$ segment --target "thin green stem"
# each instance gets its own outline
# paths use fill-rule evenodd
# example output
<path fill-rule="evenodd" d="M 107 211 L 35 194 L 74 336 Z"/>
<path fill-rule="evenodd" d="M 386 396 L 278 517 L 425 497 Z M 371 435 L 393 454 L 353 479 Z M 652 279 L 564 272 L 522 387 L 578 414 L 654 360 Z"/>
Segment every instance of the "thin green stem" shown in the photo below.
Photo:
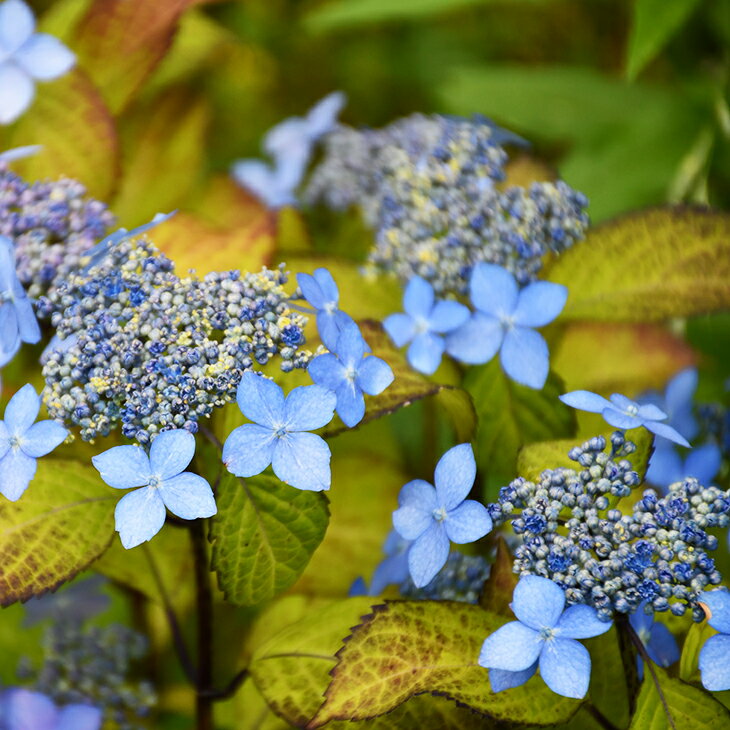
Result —
<path fill-rule="evenodd" d="M 198 669 L 197 673 L 196 714 L 197 730 L 213 730 L 213 699 L 210 695 L 211 691 L 213 660 L 213 638 L 212 634 L 213 602 L 206 544 L 205 523 L 201 520 L 193 520 L 190 527 L 195 571 L 196 588 Z"/>

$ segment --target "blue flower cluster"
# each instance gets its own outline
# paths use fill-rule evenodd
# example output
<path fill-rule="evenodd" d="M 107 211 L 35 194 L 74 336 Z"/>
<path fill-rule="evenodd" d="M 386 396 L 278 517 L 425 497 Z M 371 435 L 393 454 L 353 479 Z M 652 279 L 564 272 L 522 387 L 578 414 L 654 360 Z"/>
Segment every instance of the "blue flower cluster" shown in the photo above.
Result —
<path fill-rule="evenodd" d="M 203 279 L 177 277 L 173 264 L 146 239 L 133 241 L 124 238 L 109 248 L 107 255 L 81 273 L 70 274 L 61 285 L 38 302 L 41 311 L 49 314 L 60 341 L 47 355 L 43 370 L 46 386 L 43 396 L 52 417 L 79 426 L 82 439 L 90 440 L 120 425 L 124 435 L 145 444 L 161 431 L 180 427 L 195 433 L 199 419 L 209 416 L 213 409 L 232 401 L 243 373 L 278 356 L 283 371 L 307 366 L 311 354 L 301 350 L 305 317 L 290 307 L 289 297 L 282 287 L 287 278 L 281 269 L 240 275 L 237 271 L 209 274 Z"/>
<path fill-rule="evenodd" d="M 471 268 L 478 262 L 491 262 L 509 269 L 523 285 L 537 276 L 546 252 L 561 252 L 583 237 L 588 220 L 584 211 L 588 200 L 564 183 L 537 182 L 526 189 L 517 186 L 502 190 L 495 184 L 503 180 L 507 154 L 500 145 L 505 139 L 480 117 L 470 120 L 439 116 L 412 115 L 381 130 L 356 131 L 342 126 L 326 137 L 326 157 L 313 174 L 305 195 L 309 202 L 323 201 L 337 210 L 358 204 L 376 233 L 376 245 L 369 258 L 370 270 L 395 273 L 404 283 L 417 275 L 431 282 L 437 294 L 466 294 Z"/>
<path fill-rule="evenodd" d="M 74 180 L 66 179 L 28 183 L 10 171 L 6 163 L 0 162 L 0 235 L 8 237 L 14 245 L 17 275 L 30 297 L 35 298 L 55 288 L 70 274 L 78 270 L 83 256 L 114 225 L 114 218 L 105 204 L 87 196 L 85 186 Z"/>
<path fill-rule="evenodd" d="M 568 604 L 583 603 L 594 606 L 603 620 L 609 621 L 615 613 L 632 614 L 644 600 L 648 610 L 682 615 L 689 607 L 695 620 L 703 618 L 697 599 L 706 586 L 719 584 L 721 577 L 708 553 L 717 547 L 717 539 L 706 531 L 713 527 L 726 527 L 729 521 L 730 496 L 715 487 L 704 488 L 692 479 L 673 485 L 667 497 L 660 499 L 649 489 L 628 516 L 610 505 L 619 498 L 628 496 L 640 480 L 629 462 L 623 458 L 635 449 L 618 430 L 611 436 L 611 450 L 606 452 L 606 439 L 598 436 L 570 451 L 569 456 L 583 468 L 579 471 L 563 468 L 544 471 L 536 484 L 519 477 L 500 491 L 498 503 L 489 506 L 491 516 L 498 525 L 509 519 L 521 542 L 514 553 L 514 571 L 522 575 L 537 575 L 549 578 L 565 589 Z"/>

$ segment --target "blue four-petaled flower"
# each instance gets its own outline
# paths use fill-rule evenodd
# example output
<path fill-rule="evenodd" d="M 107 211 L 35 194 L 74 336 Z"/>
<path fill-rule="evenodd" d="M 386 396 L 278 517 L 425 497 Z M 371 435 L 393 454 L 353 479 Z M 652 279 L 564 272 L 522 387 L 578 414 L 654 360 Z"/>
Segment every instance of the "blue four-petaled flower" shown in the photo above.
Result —
<path fill-rule="evenodd" d="M 45 420 L 34 423 L 40 410 L 41 400 L 32 385 L 26 384 L 11 398 L 6 407 L 3 421 L 0 421 L 0 492 L 11 501 L 17 501 L 24 492 L 35 475 L 37 464 L 37 459 L 51 452 L 65 440 L 69 432 L 54 420 Z"/>
<path fill-rule="evenodd" d="M 447 451 L 440 459 L 435 470 L 435 487 L 423 480 L 414 480 L 404 485 L 399 496 L 399 507 L 393 514 L 393 526 L 404 539 L 413 541 L 408 552 L 408 563 L 411 577 L 416 587 L 424 587 L 434 578 L 447 561 L 451 542 L 462 544 L 476 541 L 492 530 L 492 520 L 486 507 L 477 501 L 466 499 L 473 485 L 476 474 L 476 466 L 471 444 L 460 444 Z"/>
<path fill-rule="evenodd" d="M 224 444 L 223 461 L 230 472 L 237 476 L 248 477 L 258 474 L 271 465 L 276 476 L 285 483 L 302 490 L 319 491 L 329 489 L 331 481 L 330 462 L 331 455 L 329 447 L 320 436 L 307 432 L 325 426 L 333 417 L 337 399 L 333 392 L 317 385 L 296 387 L 285 398 L 281 387 L 271 380 L 249 371 L 242 376 L 237 393 L 237 402 L 243 414 L 253 422 L 234 429 Z"/>
<path fill-rule="evenodd" d="M 35 32 L 35 19 L 29 6 L 21 0 L 6 0 L 0 4 L 0 124 L 9 124 L 19 117 L 31 104 L 35 90 L 33 82 L 53 80 L 67 73 L 75 63 L 75 55 L 56 38 L 48 34 Z"/>
<path fill-rule="evenodd" d="M 626 429 L 631 429 L 643 426 L 653 433 L 684 446 L 690 446 L 686 439 L 673 428 L 667 424 L 662 422 L 668 417 L 660 408 L 653 404 L 640 404 L 621 394 L 615 393 L 610 396 L 610 400 L 589 391 L 577 390 L 560 396 L 560 400 L 570 406 L 577 409 L 601 414 L 606 422 L 615 428 Z"/>
<path fill-rule="evenodd" d="M 479 664 L 490 670 L 489 677 L 492 690 L 497 692 L 524 684 L 539 669 L 543 680 L 552 691 L 563 696 L 579 699 L 585 696 L 590 682 L 591 660 L 588 650 L 576 640 L 601 635 L 610 629 L 611 622 L 602 622 L 594 608 L 584 604 L 573 605 L 565 610 L 565 593 L 557 584 L 546 578 L 528 575 L 522 577 L 515 588 L 511 607 L 518 620 L 506 624 L 485 639 L 479 658 Z"/>
<path fill-rule="evenodd" d="M 378 395 L 393 382 L 394 376 L 390 366 L 382 359 L 372 355 L 366 355 L 367 346 L 356 323 L 351 321 L 344 325 L 338 336 L 333 352 L 320 355 L 313 359 L 309 365 L 308 372 L 314 382 L 334 392 L 336 396 L 336 410 L 345 425 L 352 427 L 361 421 L 365 412 L 364 392 L 370 395 Z"/>
<path fill-rule="evenodd" d="M 415 369 L 425 374 L 433 374 L 440 364 L 445 347 L 444 335 L 463 325 L 469 318 L 469 309 L 458 302 L 447 300 L 436 300 L 433 288 L 430 283 L 420 277 L 412 277 L 405 290 L 403 301 L 405 313 L 398 313 L 388 316 L 382 324 L 396 346 L 401 347 L 410 343 L 407 353 L 408 362 Z"/>
<path fill-rule="evenodd" d="M 512 274 L 501 266 L 479 262 L 473 269 L 470 281 L 470 297 L 476 311 L 468 322 L 447 337 L 446 351 L 456 359 L 469 364 L 488 363 L 499 351 L 501 365 L 507 375 L 516 382 L 538 390 L 544 386 L 549 370 L 549 353 L 545 339 L 532 328 L 545 326 L 554 320 L 564 307 L 568 292 L 564 286 L 544 281 L 532 282 L 521 290 Z"/>
<path fill-rule="evenodd" d="M 335 350 L 340 332 L 345 325 L 354 321 L 349 315 L 339 309 L 339 291 L 336 283 L 330 272 L 325 268 L 317 268 L 312 274 L 298 273 L 296 279 L 305 299 L 316 311 L 316 319 L 318 331 L 323 344 L 330 350 Z"/>
<path fill-rule="evenodd" d="M 218 512 L 211 486 L 203 477 L 185 470 L 192 460 L 195 450 L 195 437 L 185 429 L 176 429 L 159 433 L 151 444 L 149 454 L 140 446 L 128 445 L 114 447 L 92 458 L 93 464 L 107 484 L 118 489 L 135 489 L 123 497 L 116 506 L 115 521 L 123 546 L 128 549 L 150 540 L 163 526 L 167 509 L 180 518 L 190 520 L 212 516 Z"/>
<path fill-rule="evenodd" d="M 21 688 L 10 688 L 0 693 L 0 729 L 5 730 L 99 730 L 103 723 L 103 714 L 101 710 L 88 704 L 75 703 L 59 707 L 47 696 L 39 692 Z"/>
<path fill-rule="evenodd" d="M 15 355 L 23 342 L 33 344 L 40 341 L 41 333 L 32 304 L 17 276 L 15 265 L 15 253 L 12 241 L 7 237 L 0 235 L 0 367 L 6 365 Z"/>
<path fill-rule="evenodd" d="M 722 691 L 730 689 L 730 631 L 730 593 L 725 587 L 717 590 L 707 591 L 701 594 L 698 600 L 705 610 L 708 622 L 712 628 L 716 629 L 719 633 L 707 639 L 700 651 L 699 658 L 699 667 L 703 686 L 710 691 Z"/>

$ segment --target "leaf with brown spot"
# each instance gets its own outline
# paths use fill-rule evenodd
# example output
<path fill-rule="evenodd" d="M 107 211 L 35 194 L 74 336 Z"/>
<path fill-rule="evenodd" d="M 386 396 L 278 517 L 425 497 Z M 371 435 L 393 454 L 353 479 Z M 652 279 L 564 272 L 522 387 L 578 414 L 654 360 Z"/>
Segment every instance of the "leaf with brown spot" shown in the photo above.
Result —
<path fill-rule="evenodd" d="M 13 164 L 13 169 L 28 179 L 70 177 L 83 183 L 91 196 L 107 201 L 115 187 L 119 174 L 119 145 L 114 121 L 104 101 L 87 76 L 78 67 L 56 81 L 37 85 L 37 96 L 29 110 L 6 131 L 0 129 L 0 148 L 8 149 L 17 146 L 42 143 L 42 150 L 37 154 Z"/>
<path fill-rule="evenodd" d="M 80 64 L 88 71 L 103 94 L 113 113 L 119 114 L 162 59 L 170 47 L 181 13 L 190 4 L 190 0 L 96 0 L 78 25 L 72 47 L 78 55 Z"/>
<path fill-rule="evenodd" d="M 119 495 L 106 488 L 93 468 L 73 461 L 44 458 L 38 460 L 37 474 L 20 500 L 14 503 L 0 497 L 0 605 L 5 606 L 54 590 L 83 570 L 106 550 L 114 536 L 114 511 Z"/>
<path fill-rule="evenodd" d="M 624 216 L 590 229 L 585 239 L 561 255 L 547 273 L 547 278 L 569 287 L 569 296 L 560 320 L 581 320 L 637 322 L 660 321 L 679 316 L 690 316 L 730 308 L 730 214 L 697 207 L 666 207 L 649 209 Z"/>
<path fill-rule="evenodd" d="M 662 388 L 671 377 L 680 370 L 695 364 L 696 356 L 689 346 L 662 326 L 651 324 L 595 323 L 574 323 L 567 326 L 552 355 L 553 369 L 564 379 L 566 391 L 581 389 L 597 392 L 637 393 L 650 388 Z M 600 356 L 596 356 L 596 347 L 600 347 Z"/>
<path fill-rule="evenodd" d="M 318 728 L 333 720 L 360 720 L 376 717 L 392 710 L 416 694 L 427 692 L 446 696 L 477 712 L 500 721 L 546 725 L 566 722 L 577 710 L 581 702 L 556 696 L 536 677 L 520 688 L 495 694 L 490 692 L 487 671 L 476 663 L 485 638 L 506 622 L 503 618 L 472 605 L 446 601 L 401 601 L 379 606 L 357 627 L 337 655 L 338 659 L 324 703 L 307 727 Z"/>

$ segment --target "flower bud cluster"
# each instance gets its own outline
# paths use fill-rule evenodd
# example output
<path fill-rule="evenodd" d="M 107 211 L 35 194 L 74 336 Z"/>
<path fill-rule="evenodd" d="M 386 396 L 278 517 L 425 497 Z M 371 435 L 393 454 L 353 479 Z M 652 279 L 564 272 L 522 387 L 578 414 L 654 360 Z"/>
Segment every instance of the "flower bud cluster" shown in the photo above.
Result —
<path fill-rule="evenodd" d="M 235 271 L 209 274 L 203 279 L 177 277 L 173 264 L 146 239 L 136 241 L 122 240 L 97 264 L 69 277 L 39 302 L 39 310 L 50 315 L 61 342 L 48 353 L 43 370 L 45 381 L 44 399 L 52 418 L 77 425 L 84 440 L 91 440 L 120 426 L 123 434 L 145 445 L 161 431 L 180 427 L 196 433 L 199 420 L 234 399 L 243 372 L 278 357 L 284 372 L 307 366 L 311 354 L 298 349 L 303 343 L 304 316 L 289 307 L 289 297 L 282 287 L 287 277 L 281 268 L 242 275 Z"/>
<path fill-rule="evenodd" d="M 570 451 L 569 456 L 582 467 L 580 471 L 562 468 L 543 471 L 537 484 L 520 478 L 500 490 L 498 502 L 489 508 L 496 523 L 509 520 L 521 541 L 514 553 L 514 571 L 521 575 L 532 574 L 549 578 L 565 589 L 568 604 L 584 603 L 594 606 L 603 620 L 611 620 L 614 613 L 632 614 L 644 600 L 650 611 L 671 611 L 680 616 L 690 607 L 696 621 L 702 618 L 697 609 L 697 597 L 706 586 L 720 583 L 721 576 L 705 552 L 716 549 L 717 539 L 706 532 L 706 528 L 727 526 L 730 497 L 719 489 L 702 487 L 693 479 L 673 485 L 668 496 L 660 501 L 652 490 L 647 490 L 631 514 L 624 514 L 614 506 L 618 500 L 629 495 L 640 480 L 629 461 L 623 458 L 636 449 L 618 430 L 612 434 L 610 452 L 606 451 L 606 438 L 596 437 Z"/>
<path fill-rule="evenodd" d="M 369 257 L 369 270 L 394 273 L 404 282 L 417 275 L 431 282 L 437 294 L 466 294 L 471 267 L 481 261 L 498 264 L 510 270 L 522 285 L 534 279 L 542 267 L 542 259 L 547 252 L 561 252 L 583 237 L 588 220 L 584 211 L 588 200 L 563 182 L 535 182 L 528 189 L 513 186 L 501 191 L 495 184 L 503 180 L 507 154 L 495 140 L 494 128 L 482 121 L 433 116 L 413 115 L 380 130 L 356 131 L 342 126 L 326 138 L 326 156 L 314 172 L 305 197 L 310 202 L 323 201 L 336 210 L 357 204 L 376 233 L 376 245 Z"/>
<path fill-rule="evenodd" d="M 485 583 L 489 577 L 491 566 L 483 557 L 466 555 L 458 551 L 451 551 L 445 565 L 432 581 L 422 588 L 416 588 L 410 577 L 399 586 L 400 593 L 403 597 L 416 600 L 449 600 L 477 604 Z"/>
<path fill-rule="evenodd" d="M 15 243 L 17 276 L 31 297 L 37 297 L 56 287 L 71 272 L 76 270 L 83 255 L 114 225 L 114 217 L 105 204 L 87 196 L 85 186 L 74 180 L 43 181 L 29 184 L 8 169 L 7 163 L 0 162 L 0 234 L 9 237 Z"/>

